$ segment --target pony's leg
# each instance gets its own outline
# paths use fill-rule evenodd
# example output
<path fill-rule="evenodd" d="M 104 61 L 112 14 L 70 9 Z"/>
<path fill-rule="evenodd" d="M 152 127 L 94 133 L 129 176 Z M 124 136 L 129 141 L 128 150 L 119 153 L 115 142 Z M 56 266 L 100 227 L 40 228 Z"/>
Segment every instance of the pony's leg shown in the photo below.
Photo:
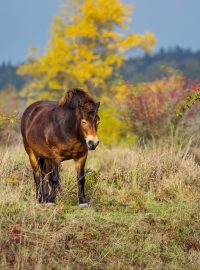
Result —
<path fill-rule="evenodd" d="M 42 194 L 40 185 L 41 177 L 40 167 L 39 163 L 39 159 L 34 152 L 30 149 L 27 151 L 29 158 L 33 171 L 33 176 L 35 181 L 36 189 L 36 198 L 40 204 L 42 201 Z"/>
<path fill-rule="evenodd" d="M 58 173 L 58 168 L 55 172 L 54 169 L 56 169 L 56 165 L 54 166 L 55 168 L 53 169 L 52 161 L 50 160 L 45 159 L 45 168 L 43 182 L 43 191 L 46 204 L 47 203 L 54 202 L 56 194 L 55 194 L 57 187 L 60 189 L 59 181 L 56 181 L 55 174 L 57 171 L 57 176 L 59 176 Z M 51 187 L 51 191 L 50 193 L 49 187 Z"/>
<path fill-rule="evenodd" d="M 47 181 L 44 175 L 44 178 L 42 180 L 42 188 L 43 202 L 47 203 L 49 200 L 49 186 L 48 179 Z"/>
<path fill-rule="evenodd" d="M 85 154 L 85 155 L 77 159 L 75 159 L 75 165 L 77 173 L 78 192 L 78 194 L 79 204 L 86 207 L 88 206 L 87 203 L 85 196 L 84 188 L 85 180 L 85 174 L 84 170 L 87 157 L 87 154 Z"/>
<path fill-rule="evenodd" d="M 53 162 L 52 163 L 52 173 L 50 174 L 50 178 L 51 192 L 49 198 L 49 202 L 54 203 L 55 203 L 56 196 L 58 187 L 59 187 L 59 165 L 57 163 Z"/>
<path fill-rule="evenodd" d="M 41 168 L 42 180 L 42 192 L 43 202 L 47 203 L 49 199 L 49 174 L 48 174 L 50 170 L 49 167 L 49 162 L 45 159 L 40 158 L 39 160 L 40 170 Z"/>

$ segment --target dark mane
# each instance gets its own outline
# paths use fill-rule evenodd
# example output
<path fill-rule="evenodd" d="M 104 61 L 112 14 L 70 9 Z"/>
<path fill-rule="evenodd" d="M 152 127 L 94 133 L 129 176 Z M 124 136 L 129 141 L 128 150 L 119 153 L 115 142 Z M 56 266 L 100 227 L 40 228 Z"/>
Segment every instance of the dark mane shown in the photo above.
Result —
<path fill-rule="evenodd" d="M 58 106 L 68 106 L 70 108 L 77 108 L 77 107 L 80 101 L 83 104 L 88 104 L 86 103 L 94 104 L 95 106 L 95 102 L 92 97 L 91 97 L 83 90 L 78 88 L 74 88 L 67 91 L 63 97 L 58 101 Z"/>

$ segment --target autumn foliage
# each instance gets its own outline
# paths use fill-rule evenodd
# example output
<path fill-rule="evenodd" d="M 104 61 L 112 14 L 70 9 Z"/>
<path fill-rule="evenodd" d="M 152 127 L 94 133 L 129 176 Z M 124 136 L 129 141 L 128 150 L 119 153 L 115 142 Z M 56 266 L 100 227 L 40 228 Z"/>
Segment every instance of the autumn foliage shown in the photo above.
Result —
<path fill-rule="evenodd" d="M 112 94 L 112 91 L 116 86 L 115 78 L 118 70 L 122 64 L 126 53 L 132 49 L 138 47 L 146 51 L 150 51 L 154 46 L 156 41 L 154 35 L 148 32 L 144 34 L 137 34 L 126 31 L 132 10 L 130 5 L 125 5 L 122 1 L 116 0 L 85 0 L 77 6 L 75 14 L 69 15 L 67 8 L 63 10 L 59 15 L 54 17 L 51 29 L 51 36 L 47 50 L 43 56 L 35 55 L 30 58 L 29 61 L 22 65 L 17 72 L 22 75 L 29 75 L 32 79 L 23 88 L 22 95 L 28 97 L 30 102 L 38 97 L 46 99 L 60 97 L 66 88 L 81 87 L 87 90 L 92 94 L 97 96 L 108 95 Z"/>
<path fill-rule="evenodd" d="M 189 81 L 184 78 L 183 75 L 172 70 L 167 76 L 152 82 L 138 84 L 128 88 L 127 91 L 129 94 L 126 98 L 124 104 L 124 115 L 132 131 L 140 137 L 151 138 L 152 136 L 159 137 L 167 134 L 170 128 L 174 128 L 181 122 L 186 121 L 184 122 L 190 121 L 197 113 L 198 115 L 199 103 L 189 111 L 187 113 L 183 119 L 177 116 L 177 109 L 187 97 L 199 91 L 200 85 L 195 81 Z"/>

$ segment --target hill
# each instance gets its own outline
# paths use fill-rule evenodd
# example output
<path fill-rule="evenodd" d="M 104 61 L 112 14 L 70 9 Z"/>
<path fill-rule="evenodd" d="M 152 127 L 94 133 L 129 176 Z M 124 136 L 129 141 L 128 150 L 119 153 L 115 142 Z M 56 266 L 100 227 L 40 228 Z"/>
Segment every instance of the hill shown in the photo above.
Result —
<path fill-rule="evenodd" d="M 17 69 L 18 67 L 9 63 L 5 63 L 3 62 L 0 66 L 0 91 L 4 89 L 5 87 L 10 86 L 11 86 L 17 89 L 17 90 L 21 89 L 25 82 L 25 78 L 18 75 L 17 73 Z"/>
<path fill-rule="evenodd" d="M 194 79 L 200 81 L 200 51 L 194 52 L 176 47 L 178 48 L 167 50 L 161 49 L 159 52 L 151 56 L 147 55 L 141 57 L 135 58 L 131 58 L 126 61 L 121 69 L 121 74 L 123 78 L 127 81 L 132 83 L 150 81 L 162 77 L 166 72 L 166 67 L 173 67 L 181 71 L 186 78 Z"/>

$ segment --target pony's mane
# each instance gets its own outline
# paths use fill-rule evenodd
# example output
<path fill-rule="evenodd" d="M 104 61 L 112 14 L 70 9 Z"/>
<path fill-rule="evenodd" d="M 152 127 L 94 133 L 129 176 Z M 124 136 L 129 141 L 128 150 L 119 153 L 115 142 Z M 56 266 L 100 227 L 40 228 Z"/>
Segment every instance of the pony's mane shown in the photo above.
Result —
<path fill-rule="evenodd" d="M 78 106 L 78 102 L 81 101 L 84 103 L 94 103 L 95 105 L 95 101 L 82 89 L 78 88 L 73 88 L 75 89 L 69 89 L 62 98 L 58 101 L 58 105 L 61 106 L 67 106 L 71 108 L 76 108 Z"/>

